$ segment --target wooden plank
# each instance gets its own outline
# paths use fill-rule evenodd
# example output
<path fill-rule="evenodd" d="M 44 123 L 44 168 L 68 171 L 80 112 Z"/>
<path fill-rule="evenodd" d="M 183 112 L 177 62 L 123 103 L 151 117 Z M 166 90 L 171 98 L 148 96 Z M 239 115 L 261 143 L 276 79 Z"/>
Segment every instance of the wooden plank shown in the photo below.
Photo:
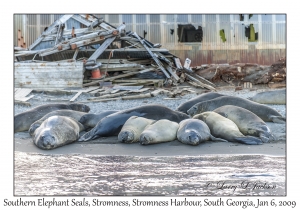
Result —
<path fill-rule="evenodd" d="M 176 58 L 174 57 L 175 64 L 178 69 L 182 69 L 183 68 L 179 58 Z"/>
<path fill-rule="evenodd" d="M 34 97 L 34 95 L 32 95 L 28 97 L 21 97 L 15 98 L 15 100 L 25 102 L 30 99 Z"/>
<path fill-rule="evenodd" d="M 86 93 L 91 92 L 95 90 L 100 89 L 100 87 L 98 86 L 91 86 L 82 90 L 81 91 Z"/>
<path fill-rule="evenodd" d="M 144 92 L 148 90 L 150 90 L 150 88 L 143 88 L 139 90 L 132 90 L 128 93 L 139 93 Z"/>
<path fill-rule="evenodd" d="M 200 87 L 215 91 L 217 90 L 213 87 L 209 85 L 205 84 L 201 82 L 195 78 L 186 73 L 184 74 L 191 80 L 200 86 Z"/>
<path fill-rule="evenodd" d="M 14 76 L 14 83 L 17 88 L 21 87 L 26 88 L 57 88 L 55 89 L 61 88 L 78 87 L 82 88 L 83 74 L 83 62 L 59 62 L 61 63 L 55 62 L 29 63 L 23 63 L 15 62 L 14 65 L 15 69 Z"/>
<path fill-rule="evenodd" d="M 15 104 L 27 106 L 31 106 L 31 104 L 29 102 L 17 101 L 15 99 L 14 104 Z"/>
<path fill-rule="evenodd" d="M 88 86 L 96 84 L 100 83 L 98 82 L 101 81 L 112 81 L 116 79 L 130 76 L 136 74 L 140 73 L 140 71 L 136 71 L 138 72 L 133 72 L 125 74 L 122 74 L 117 76 L 109 77 L 99 80 L 96 80 L 98 81 L 83 84 L 83 86 Z M 143 70 L 143 72 L 148 71 L 152 71 L 152 69 L 145 69 L 147 70 Z"/>
<path fill-rule="evenodd" d="M 133 82 L 137 83 L 150 82 L 150 81 L 153 82 L 162 82 L 165 80 L 163 79 L 122 79 L 118 80 L 114 80 L 114 82 L 126 82 L 124 83 L 129 82 Z"/>
<path fill-rule="evenodd" d="M 96 94 L 94 93 L 105 91 L 104 89 L 97 89 L 95 90 L 94 90 L 88 93 L 92 94 Z"/>
<path fill-rule="evenodd" d="M 89 101 L 92 101 L 100 99 L 109 98 L 113 98 L 118 97 L 122 95 L 126 94 L 130 91 L 123 91 L 123 92 L 112 94 L 103 95 L 98 97 L 88 98 Z"/>
<path fill-rule="evenodd" d="M 118 83 L 116 84 L 121 84 L 123 86 L 132 86 L 139 85 L 137 86 L 142 85 L 150 85 L 155 83 L 150 81 L 149 82 L 139 83 Z"/>
<path fill-rule="evenodd" d="M 20 88 L 17 92 L 16 94 L 15 92 L 15 98 L 21 98 L 26 96 L 32 92 L 32 89 L 22 88 Z"/>
<path fill-rule="evenodd" d="M 137 90 L 142 88 L 144 86 L 124 86 L 116 85 L 112 88 L 114 89 L 123 90 L 129 90 L 129 91 L 133 90 Z"/>
<path fill-rule="evenodd" d="M 70 98 L 70 102 L 71 102 L 75 101 L 78 96 L 82 94 L 81 93 L 84 91 L 79 91 L 71 100 Z"/>

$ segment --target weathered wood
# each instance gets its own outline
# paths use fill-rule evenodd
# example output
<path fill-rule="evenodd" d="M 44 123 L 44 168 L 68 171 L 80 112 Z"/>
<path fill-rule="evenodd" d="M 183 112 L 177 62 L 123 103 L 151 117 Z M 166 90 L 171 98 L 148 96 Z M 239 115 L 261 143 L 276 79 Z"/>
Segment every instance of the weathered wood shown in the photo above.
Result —
<path fill-rule="evenodd" d="M 196 82 L 189 81 L 187 82 L 193 86 L 197 87 L 204 88 L 204 87 L 196 83 Z"/>
<path fill-rule="evenodd" d="M 126 86 L 116 85 L 111 89 L 118 90 L 128 90 L 128 91 L 141 89 L 143 86 Z"/>
<path fill-rule="evenodd" d="M 158 89 L 156 90 L 151 92 L 150 94 L 154 97 L 162 93 L 165 94 L 171 94 L 171 92 L 167 90 L 162 89 Z"/>
<path fill-rule="evenodd" d="M 113 98 L 127 94 L 129 91 L 125 91 L 123 92 L 112 94 L 103 95 L 98 97 L 88 98 L 89 101 L 93 101 L 99 99 L 109 98 Z"/>
<path fill-rule="evenodd" d="M 54 62 L 32 63 L 25 63 L 15 62 L 14 65 L 14 81 L 15 87 L 19 87 L 36 89 L 51 88 L 60 89 L 58 88 L 82 87 L 83 75 L 83 62 L 59 62 L 61 63 Z"/>
<path fill-rule="evenodd" d="M 191 70 L 190 70 L 183 68 L 181 71 L 190 75 L 191 76 L 192 76 L 201 82 L 205 84 L 206 82 L 206 84 L 211 86 L 216 87 L 216 85 L 206 79 L 195 73 Z"/>
<path fill-rule="evenodd" d="M 152 53 L 152 52 L 146 45 L 143 40 L 141 40 L 139 36 L 134 32 L 133 34 L 141 43 L 148 52 L 158 66 L 160 70 L 164 73 L 167 78 L 170 78 L 169 74 L 166 71 L 163 66 L 154 53 Z"/>
<path fill-rule="evenodd" d="M 271 89 L 277 88 L 281 88 L 286 87 L 286 83 L 268 83 L 268 87 L 273 88 Z"/>
<path fill-rule="evenodd" d="M 118 84 L 124 86 L 133 86 L 148 85 L 155 84 L 155 82 L 153 82 L 149 81 L 149 82 L 133 83 L 135 82 L 131 83 L 120 83 L 116 82 L 116 84 Z M 115 83 L 115 81 L 113 82 Z"/>
<path fill-rule="evenodd" d="M 96 59 L 97 63 L 108 64 L 132 64 L 132 62 L 131 62 L 126 59 L 97 59 L 97 61 Z M 137 63 L 133 63 L 136 65 L 137 65 Z"/>
<path fill-rule="evenodd" d="M 185 73 L 188 78 L 200 86 L 200 87 L 215 91 L 217 90 L 213 87 L 209 85 L 205 84 L 201 82 L 195 78 L 186 73 Z"/>
<path fill-rule="evenodd" d="M 28 102 L 20 101 L 15 100 L 14 103 L 15 104 L 27 106 L 31 106 L 32 105 Z"/>
<path fill-rule="evenodd" d="M 130 96 L 124 96 L 120 98 L 123 100 L 136 99 L 147 98 L 151 98 L 152 97 L 151 93 L 145 93 L 147 94 L 142 94 Z"/>
<path fill-rule="evenodd" d="M 182 65 L 179 58 L 174 57 L 173 60 L 174 58 L 175 66 L 179 69 L 183 69 Z"/>
<path fill-rule="evenodd" d="M 30 99 L 34 97 L 34 95 L 32 95 L 28 97 L 21 97 L 15 98 L 15 100 L 25 102 Z"/>
<path fill-rule="evenodd" d="M 18 99 L 16 98 L 21 98 L 25 97 L 33 91 L 33 89 L 21 88 L 16 88 L 15 91 L 15 98 Z"/>
<path fill-rule="evenodd" d="M 109 77 L 102 79 L 100 80 L 102 81 L 112 81 L 116 79 L 126 77 L 140 73 L 141 71 L 137 71 L 129 73 L 125 74 L 122 74 L 117 76 Z M 98 84 L 99 81 L 97 80 L 98 81 L 83 84 L 83 86 L 88 86 Z M 144 70 L 141 70 L 144 72 L 148 71 L 152 71 L 154 69 L 148 69 Z"/>
<path fill-rule="evenodd" d="M 98 68 L 101 70 L 106 70 L 107 72 L 120 71 L 128 70 L 132 71 L 133 70 L 145 69 L 145 67 L 139 64 L 103 64 Z"/>
<path fill-rule="evenodd" d="M 123 83 L 130 82 L 140 83 L 151 82 L 162 82 L 165 80 L 161 79 L 121 79 L 119 80 L 114 80 L 114 82 L 125 82 Z"/>
<path fill-rule="evenodd" d="M 132 90 L 128 92 L 130 93 L 139 93 L 144 92 L 150 90 L 150 88 L 143 88 L 139 90 Z"/>
<path fill-rule="evenodd" d="M 164 56 L 160 53 L 154 53 L 155 56 L 166 63 L 168 66 L 166 68 L 168 71 L 173 77 L 177 82 L 179 79 L 179 78 L 176 73 L 177 72 L 173 71 L 172 66 L 173 68 L 173 64 Z"/>
<path fill-rule="evenodd" d="M 72 102 L 76 100 L 78 96 L 79 97 L 83 91 L 79 91 L 74 97 L 70 99 L 70 102 Z"/>
<path fill-rule="evenodd" d="M 80 91 L 87 93 L 94 91 L 100 88 L 99 86 L 91 86 L 82 90 Z"/>
<path fill-rule="evenodd" d="M 111 95 L 112 94 L 116 93 L 120 91 L 119 89 L 114 89 L 116 90 L 111 91 Z"/>

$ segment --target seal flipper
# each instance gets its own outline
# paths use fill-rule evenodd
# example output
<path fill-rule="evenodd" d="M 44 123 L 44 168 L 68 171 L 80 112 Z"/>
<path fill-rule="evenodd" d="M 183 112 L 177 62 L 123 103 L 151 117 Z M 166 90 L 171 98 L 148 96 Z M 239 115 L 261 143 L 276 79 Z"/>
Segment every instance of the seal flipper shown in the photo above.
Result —
<path fill-rule="evenodd" d="M 271 121 L 275 123 L 279 123 L 282 124 L 286 123 L 286 118 L 281 116 L 270 116 Z"/>
<path fill-rule="evenodd" d="M 94 129 L 90 130 L 89 132 L 87 132 L 81 136 L 78 140 L 79 141 L 86 141 L 91 140 L 95 137 L 94 133 Z"/>
<path fill-rule="evenodd" d="M 271 140 L 272 141 L 276 140 L 275 136 L 270 133 L 267 133 L 267 136 L 266 133 L 261 133 L 260 132 L 259 137 L 263 142 L 263 143 L 267 143 Z"/>
<path fill-rule="evenodd" d="M 229 142 L 227 140 L 219 138 L 214 137 L 213 135 L 210 135 L 210 139 L 213 141 L 218 141 L 225 142 Z"/>
<path fill-rule="evenodd" d="M 263 144 L 262 140 L 256 137 L 250 136 L 245 136 L 243 137 L 236 137 L 235 136 L 234 141 L 245 144 L 252 145 L 258 145 Z"/>
<path fill-rule="evenodd" d="M 34 133 L 37 128 L 41 126 L 39 125 L 43 124 L 41 123 L 37 121 L 31 125 L 28 131 L 31 136 L 34 136 Z"/>

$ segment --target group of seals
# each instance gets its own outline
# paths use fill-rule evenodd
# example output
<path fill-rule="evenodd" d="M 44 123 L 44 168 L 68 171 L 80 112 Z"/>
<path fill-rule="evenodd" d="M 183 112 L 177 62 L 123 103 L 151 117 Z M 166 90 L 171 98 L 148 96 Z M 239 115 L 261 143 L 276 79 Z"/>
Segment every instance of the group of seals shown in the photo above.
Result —
<path fill-rule="evenodd" d="M 203 121 L 207 124 L 210 129 L 211 133 L 213 136 L 223 138 L 229 141 L 233 142 L 237 142 L 245 144 L 249 144 L 253 145 L 262 144 L 262 142 L 259 138 L 251 136 L 244 136 L 240 131 L 236 124 L 232 121 L 226 118 L 215 112 L 211 111 L 207 111 L 197 115 L 193 116 L 193 119 L 199 119 Z"/>
<path fill-rule="evenodd" d="M 205 93 L 182 104 L 174 111 L 163 105 L 146 105 L 120 111 L 113 110 L 95 114 L 88 113 L 91 109 L 86 105 L 77 103 L 69 104 L 51 104 L 39 106 L 15 116 L 15 132 L 24 131 L 29 129 L 29 133 L 33 136 L 34 142 L 40 149 L 51 149 L 76 141 L 86 141 L 107 136 L 118 136 L 119 140 L 125 143 L 130 143 L 139 142 L 143 145 L 172 141 L 176 139 L 185 144 L 196 145 L 208 140 L 219 141 L 228 141 L 237 142 L 245 144 L 261 144 L 275 139 L 265 122 L 270 122 L 285 123 L 285 118 L 275 110 L 267 106 L 259 103 L 267 103 L 269 101 L 258 95 L 251 98 L 253 101 L 237 97 L 224 95 L 217 93 Z M 272 103 L 283 103 L 282 96 L 275 98 L 276 91 L 272 91 L 263 97 L 272 97 L 274 99 Z M 90 128 L 92 129 L 79 138 L 79 132 Z M 281 90 L 279 94 L 286 90 Z M 253 100 L 260 101 L 258 103 Z"/>
<path fill-rule="evenodd" d="M 265 143 L 269 141 L 270 140 L 274 140 L 274 136 L 272 135 L 270 130 L 269 128 L 263 120 L 253 113 L 243 108 L 231 105 L 226 105 L 213 110 L 213 111 L 229 119 L 235 123 L 239 129 L 241 133 L 245 134 L 243 135 L 248 135 L 260 137 L 261 140 Z"/>
<path fill-rule="evenodd" d="M 198 103 L 193 106 L 187 111 L 190 116 L 192 116 L 208 111 L 212 111 L 222 106 L 227 105 L 232 105 L 244 108 L 252 112 L 262 119 L 263 121 L 268 122 L 285 123 L 286 119 L 278 112 L 274 109 L 268 106 L 251 101 L 250 100 L 238 97 L 230 96 L 221 96 L 221 97 Z"/>
<path fill-rule="evenodd" d="M 154 120 L 166 119 L 178 123 L 185 119 L 191 118 L 188 115 L 181 112 L 174 111 L 165 106 L 161 105 L 145 105 L 143 106 L 137 107 L 117 112 L 101 119 L 94 128 L 80 137 L 78 141 L 86 141 L 94 139 L 99 137 L 116 136 L 118 135 L 126 121 L 132 116 L 136 116 Z"/>
<path fill-rule="evenodd" d="M 65 109 L 79 111 L 84 112 L 88 112 L 91 110 L 90 109 L 87 105 L 78 103 L 66 104 L 62 104 L 56 103 L 58 104 L 50 104 L 38 106 L 30 110 L 21 113 L 14 116 L 14 132 L 28 131 L 29 127 L 36 121 L 40 119 L 52 111 Z"/>
<path fill-rule="evenodd" d="M 143 117 L 133 116 L 126 121 L 118 135 L 118 140 L 124 143 L 131 143 L 138 142 L 141 134 L 148 125 L 149 125 L 156 121 L 154 120 L 148 119 Z"/>

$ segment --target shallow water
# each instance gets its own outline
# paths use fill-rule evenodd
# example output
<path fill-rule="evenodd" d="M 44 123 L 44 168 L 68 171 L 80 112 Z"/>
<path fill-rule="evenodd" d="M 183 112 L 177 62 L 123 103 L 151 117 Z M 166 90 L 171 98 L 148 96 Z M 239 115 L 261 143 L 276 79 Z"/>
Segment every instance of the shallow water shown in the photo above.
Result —
<path fill-rule="evenodd" d="M 263 196 L 272 195 L 284 196 L 286 193 L 285 176 L 286 162 L 285 157 L 279 157 L 260 155 L 216 155 L 194 156 L 149 157 L 127 156 L 107 156 L 85 155 L 47 155 L 31 153 L 15 152 L 15 168 L 14 179 L 15 189 L 15 196 L 28 195 L 65 195 L 70 196 L 74 195 L 89 196 L 112 195 L 162 195 L 170 196 L 209 195 L 220 196 L 243 195 L 259 195 Z"/>

